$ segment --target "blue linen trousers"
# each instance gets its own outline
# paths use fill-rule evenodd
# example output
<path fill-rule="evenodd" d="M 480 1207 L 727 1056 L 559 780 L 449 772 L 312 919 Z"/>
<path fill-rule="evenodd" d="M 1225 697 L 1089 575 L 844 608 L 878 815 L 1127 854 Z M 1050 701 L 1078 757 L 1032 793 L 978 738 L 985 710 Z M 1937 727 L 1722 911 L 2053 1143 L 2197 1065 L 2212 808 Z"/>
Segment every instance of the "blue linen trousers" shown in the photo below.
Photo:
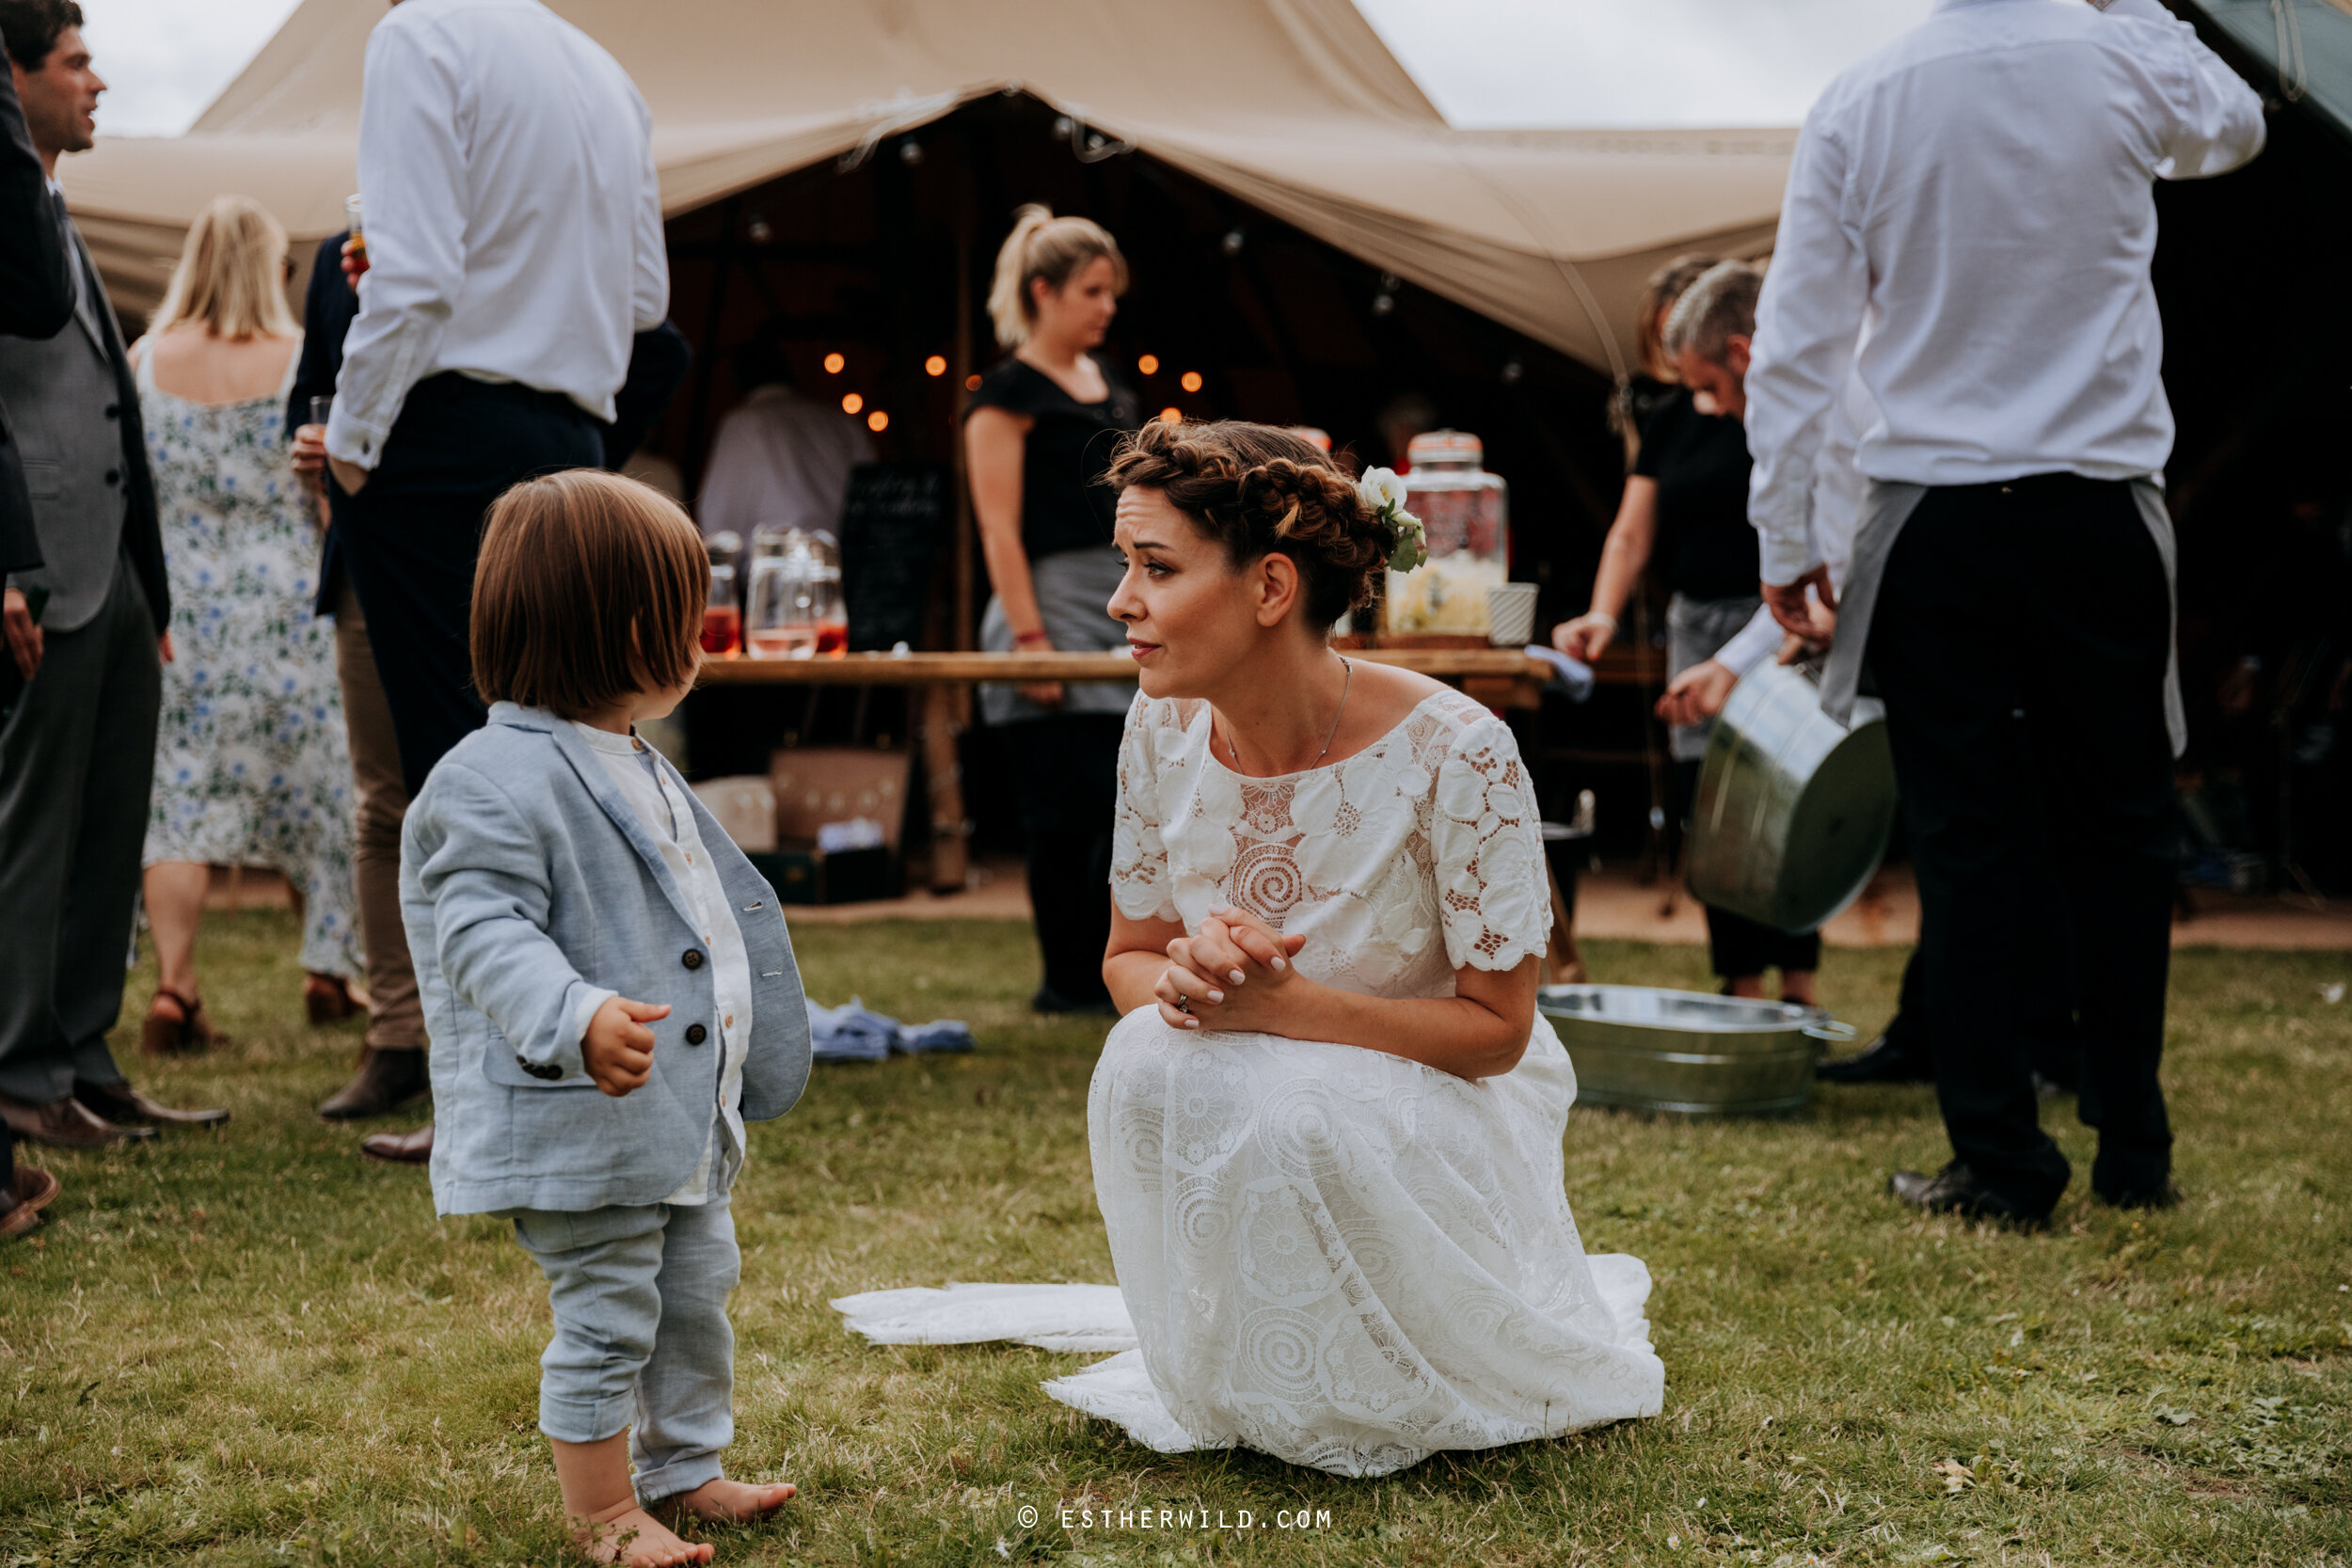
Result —
<path fill-rule="evenodd" d="M 601 1442 L 628 1426 L 638 1498 L 645 1504 L 696 1488 L 723 1475 L 720 1454 L 732 1439 L 733 1335 L 726 1314 L 727 1298 L 740 1278 L 740 1259 L 730 1206 L 723 1193 L 704 1205 L 617 1206 L 583 1211 L 507 1210 L 519 1242 L 548 1275 L 555 1332 L 541 1359 L 540 1428 L 549 1438 L 569 1443 Z"/>

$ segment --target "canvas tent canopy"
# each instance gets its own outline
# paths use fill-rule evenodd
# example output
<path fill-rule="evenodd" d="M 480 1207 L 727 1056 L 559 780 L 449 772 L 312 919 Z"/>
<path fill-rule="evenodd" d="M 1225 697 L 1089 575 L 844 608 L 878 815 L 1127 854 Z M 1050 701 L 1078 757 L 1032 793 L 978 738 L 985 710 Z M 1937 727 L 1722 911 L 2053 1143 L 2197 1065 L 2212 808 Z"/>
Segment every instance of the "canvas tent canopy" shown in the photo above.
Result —
<path fill-rule="evenodd" d="M 1759 251 L 1772 238 L 1794 131 L 1466 131 L 1450 128 L 1348 0 L 811 0 L 789 6 L 736 0 L 653 8 L 635 0 L 554 0 L 554 8 L 605 45 L 637 82 L 652 111 L 665 211 L 672 215 L 929 122 L 989 93 L 1024 89 L 1073 118 L 1073 136 L 1142 150 L 1342 249 L 1610 374 L 1629 364 L 1634 296 L 1656 264 L 1681 250 Z M 158 295 L 187 223 L 215 193 L 234 190 L 261 199 L 300 243 L 337 231 L 351 189 L 364 47 L 385 0 L 307 0 L 185 136 L 110 140 L 60 166 L 65 192 L 121 303 L 135 309 Z"/>

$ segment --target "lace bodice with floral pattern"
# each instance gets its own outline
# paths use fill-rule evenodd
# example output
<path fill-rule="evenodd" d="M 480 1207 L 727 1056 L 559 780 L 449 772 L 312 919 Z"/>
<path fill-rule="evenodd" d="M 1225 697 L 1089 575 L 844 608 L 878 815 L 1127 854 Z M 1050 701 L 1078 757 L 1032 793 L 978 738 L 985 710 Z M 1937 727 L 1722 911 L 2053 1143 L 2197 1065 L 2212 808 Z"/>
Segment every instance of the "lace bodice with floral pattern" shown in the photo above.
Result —
<path fill-rule="evenodd" d="M 1321 768 L 1263 780 L 1236 774 L 1211 753 L 1211 709 L 1205 702 L 1139 697 L 1129 715 L 1120 757 L 1111 884 L 1118 908 L 1131 918 L 1176 921 L 1192 929 L 1213 909 L 1228 904 L 1308 941 L 1296 962 L 1302 974 L 1360 993 L 1404 998 L 1452 995 L 1457 968 L 1506 971 L 1545 947 L 1551 919 L 1534 790 L 1508 726 L 1476 702 L 1451 690 L 1429 696 L 1400 723 L 1364 751 Z"/>

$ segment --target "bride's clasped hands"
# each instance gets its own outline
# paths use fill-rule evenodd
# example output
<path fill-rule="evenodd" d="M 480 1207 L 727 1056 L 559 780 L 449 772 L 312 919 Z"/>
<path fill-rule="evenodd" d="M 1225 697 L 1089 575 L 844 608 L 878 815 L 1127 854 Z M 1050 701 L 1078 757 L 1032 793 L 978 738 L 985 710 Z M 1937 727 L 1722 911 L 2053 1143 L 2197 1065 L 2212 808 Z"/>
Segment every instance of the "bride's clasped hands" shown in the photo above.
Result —
<path fill-rule="evenodd" d="M 1322 987 L 1302 978 L 1290 960 L 1300 953 L 1308 940 L 1302 935 L 1284 936 L 1245 911 L 1220 907 L 1210 911 L 1191 936 L 1171 940 L 1167 948 L 1168 962 L 1152 992 L 1163 1021 L 1178 1028 L 1248 1031 L 1295 1037 Z"/>

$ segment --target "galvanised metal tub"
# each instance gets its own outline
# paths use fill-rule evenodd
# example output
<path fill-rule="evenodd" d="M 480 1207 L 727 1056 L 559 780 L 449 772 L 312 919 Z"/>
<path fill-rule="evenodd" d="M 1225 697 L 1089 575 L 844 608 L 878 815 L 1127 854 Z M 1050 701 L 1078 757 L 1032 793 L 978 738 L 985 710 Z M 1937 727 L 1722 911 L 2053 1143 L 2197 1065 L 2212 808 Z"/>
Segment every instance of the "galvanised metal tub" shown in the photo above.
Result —
<path fill-rule="evenodd" d="M 1767 664 L 1739 680 L 1710 735 L 1699 779 L 1684 856 L 1687 885 L 1700 901 L 1789 933 L 1814 930 L 1851 902 L 1868 882 L 1886 848 L 1897 807 L 1896 783 L 1881 702 L 1858 698 L 1849 726 L 1821 713 L 1818 685 L 1802 667 Z"/>
<path fill-rule="evenodd" d="M 1851 1041 L 1857 1031 L 1818 1009 L 1783 1002 L 1735 998 L 1653 988 L 1603 985 L 1565 985 L 1541 988 L 1537 1003 L 1571 1056 L 1578 1082 L 1578 1102 L 1691 1116 L 1756 1116 L 1791 1113 L 1806 1103 L 1815 1067 L 1825 1043 Z"/>

